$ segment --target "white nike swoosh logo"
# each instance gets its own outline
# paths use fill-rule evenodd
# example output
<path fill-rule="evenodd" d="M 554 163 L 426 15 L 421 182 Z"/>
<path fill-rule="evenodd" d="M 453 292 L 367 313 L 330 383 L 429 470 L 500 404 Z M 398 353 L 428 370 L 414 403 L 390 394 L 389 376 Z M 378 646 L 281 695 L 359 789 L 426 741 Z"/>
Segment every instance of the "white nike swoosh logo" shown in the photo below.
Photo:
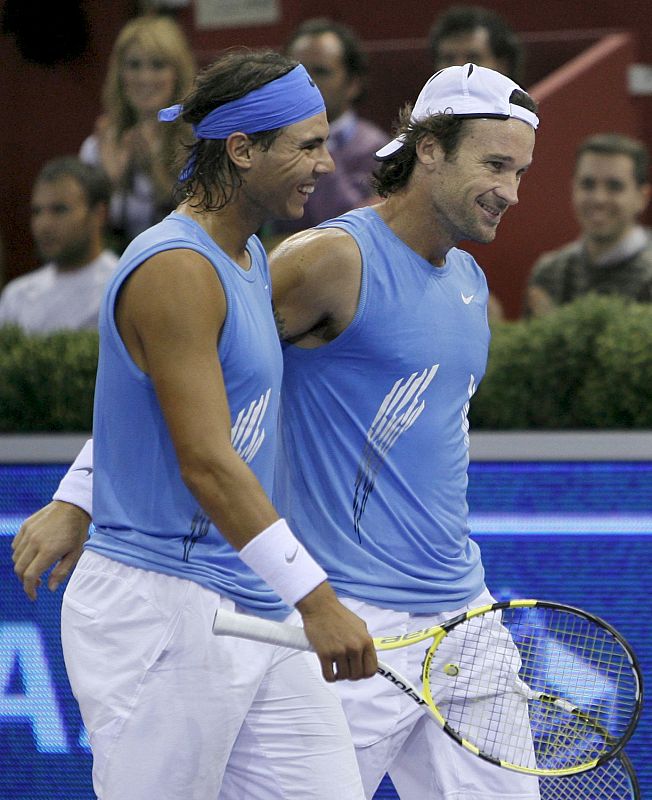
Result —
<path fill-rule="evenodd" d="M 461 293 L 461 297 L 464 303 L 468 305 L 473 299 L 474 298 L 474 294 L 467 296 L 462 292 Z"/>
<path fill-rule="evenodd" d="M 285 554 L 285 559 L 286 563 L 290 564 L 293 563 L 296 558 L 298 551 L 298 547 L 297 545 L 291 555 Z"/>

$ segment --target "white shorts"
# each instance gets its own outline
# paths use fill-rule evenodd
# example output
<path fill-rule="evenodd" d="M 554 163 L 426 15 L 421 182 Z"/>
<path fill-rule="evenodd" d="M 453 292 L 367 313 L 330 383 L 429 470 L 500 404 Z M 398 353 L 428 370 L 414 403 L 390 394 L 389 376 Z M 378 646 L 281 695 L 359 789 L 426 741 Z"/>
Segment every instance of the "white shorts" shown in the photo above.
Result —
<path fill-rule="evenodd" d="M 323 680 L 313 658 L 294 651 L 212 634 L 212 622 L 217 607 L 234 610 L 233 602 L 190 581 L 130 567 L 88 551 L 83 554 L 64 594 L 62 610 L 62 642 L 69 679 L 89 735 L 93 754 L 93 785 L 99 800 L 333 800 L 363 800 L 364 795 L 347 725 L 336 693 Z"/>
<path fill-rule="evenodd" d="M 538 779 L 495 766 L 470 753 L 443 732 L 413 701 L 394 689 L 389 682 L 379 676 L 354 683 L 346 681 L 336 684 L 352 733 L 367 798 L 371 800 L 385 772 L 389 773 L 401 800 L 539 800 Z M 356 600 L 341 598 L 344 604 L 366 621 L 370 633 L 374 636 L 404 633 L 436 625 L 471 608 L 495 602 L 486 590 L 469 604 L 453 611 L 427 615 L 416 615 L 385 609 Z M 423 645 L 382 652 L 382 659 L 418 686 L 427 643 Z"/>

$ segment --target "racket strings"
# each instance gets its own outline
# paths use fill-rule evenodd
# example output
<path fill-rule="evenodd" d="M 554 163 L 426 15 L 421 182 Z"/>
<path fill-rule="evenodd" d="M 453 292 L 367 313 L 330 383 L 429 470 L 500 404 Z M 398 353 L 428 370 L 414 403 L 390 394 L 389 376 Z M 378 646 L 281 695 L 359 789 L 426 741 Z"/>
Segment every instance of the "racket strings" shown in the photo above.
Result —
<path fill-rule="evenodd" d="M 613 750 L 626 734 L 637 707 L 638 691 L 636 676 L 626 651 L 610 631 L 569 610 L 536 606 L 527 606 L 493 610 L 471 618 L 453 628 L 427 664 L 430 693 L 455 734 L 476 746 L 489 757 L 520 767 L 553 770 L 591 763 Z"/>
<path fill-rule="evenodd" d="M 563 610 L 544 608 L 534 609 L 508 609 L 505 621 L 522 656 L 521 677 L 533 693 L 541 692 L 542 696 L 531 701 L 530 710 L 537 757 L 547 763 L 563 766 L 569 757 L 581 763 L 598 758 L 610 751 L 626 732 L 636 707 L 637 689 L 635 676 L 625 650 L 609 631 L 596 625 L 584 617 Z M 534 629 L 526 636 L 519 636 L 526 616 L 525 627 Z"/>
<path fill-rule="evenodd" d="M 616 757 L 608 762 L 595 768 L 578 774 L 555 777 L 544 776 L 539 778 L 540 800 L 637 800 L 638 796 L 637 786 L 633 771 L 628 761 Z"/>

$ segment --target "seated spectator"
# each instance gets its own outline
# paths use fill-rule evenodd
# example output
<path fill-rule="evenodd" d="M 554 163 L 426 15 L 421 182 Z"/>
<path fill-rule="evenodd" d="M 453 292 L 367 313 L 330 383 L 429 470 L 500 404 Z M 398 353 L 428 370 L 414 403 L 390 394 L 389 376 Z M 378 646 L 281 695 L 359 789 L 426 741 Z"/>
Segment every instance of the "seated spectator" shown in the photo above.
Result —
<path fill-rule="evenodd" d="M 0 326 L 14 323 L 30 333 L 47 333 L 61 329 L 91 329 L 97 326 L 100 301 L 107 281 L 118 261 L 116 254 L 102 248 L 110 197 L 110 184 L 102 169 L 83 163 L 73 156 L 53 159 L 43 167 L 35 182 L 31 204 L 31 230 L 40 257 L 47 262 L 44 266 L 9 282 L 0 295 Z"/>
<path fill-rule="evenodd" d="M 363 93 L 367 63 L 358 38 L 350 27 L 327 19 L 310 19 L 301 24 L 291 36 L 286 48 L 286 54 L 303 64 L 320 89 L 324 99 L 330 130 L 328 147 L 336 167 L 334 172 L 320 176 L 305 206 L 304 216 L 299 221 L 275 223 L 271 228 L 273 232 L 286 234 L 311 227 L 354 208 L 368 204 L 377 199 L 371 185 L 371 174 L 378 165 L 373 153 L 386 143 L 388 135 L 373 123 L 357 115 L 355 105 Z"/>
<path fill-rule="evenodd" d="M 457 5 L 451 7 L 436 19 L 429 36 L 431 52 L 435 69 L 471 63 L 490 68 L 505 74 L 521 86 L 522 80 L 523 48 L 518 38 L 509 27 L 503 18 L 491 10 L 479 6 Z"/>
<path fill-rule="evenodd" d="M 580 239 L 543 256 L 535 264 L 530 277 L 526 299 L 527 313 L 540 316 L 587 293 L 616 294 L 641 302 L 652 302 L 652 238 L 649 231 L 640 225 L 639 221 L 649 201 L 651 190 L 648 175 L 650 154 L 642 143 L 619 134 L 598 134 L 585 139 L 578 148 L 572 190 L 572 201 L 581 232 Z"/>
<path fill-rule="evenodd" d="M 104 113 L 97 121 L 94 134 L 87 138 L 81 146 L 80 157 L 85 162 L 102 166 L 111 180 L 113 189 L 109 220 L 113 245 L 121 252 L 132 238 L 161 219 L 175 207 L 172 194 L 178 170 L 174 162 L 177 141 L 188 129 L 181 121 L 166 125 L 158 124 L 157 112 L 181 99 L 190 90 L 195 74 L 195 61 L 185 36 L 176 23 L 168 17 L 145 16 L 131 20 L 123 27 L 113 47 L 103 92 Z"/>

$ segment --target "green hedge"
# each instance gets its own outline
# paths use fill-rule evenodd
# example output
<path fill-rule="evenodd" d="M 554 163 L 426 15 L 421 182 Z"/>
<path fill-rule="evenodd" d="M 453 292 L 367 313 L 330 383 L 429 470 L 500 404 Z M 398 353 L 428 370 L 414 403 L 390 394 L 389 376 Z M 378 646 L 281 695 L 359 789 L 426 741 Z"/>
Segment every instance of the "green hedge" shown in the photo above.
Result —
<path fill-rule="evenodd" d="M 607 428 L 652 429 L 652 305 L 636 305 L 617 298 L 587 296 L 539 320 L 527 320 L 494 325 L 487 374 L 471 404 L 471 429 L 503 430 Z M 0 432 L 90 431 L 98 339 L 96 333 L 63 332 L 47 336 L 28 336 L 13 328 L 0 329 Z"/>
<path fill-rule="evenodd" d="M 652 429 L 652 305 L 632 304 L 620 298 L 589 295 L 559 309 L 544 318 L 494 325 L 487 374 L 471 404 L 470 425 L 476 429 L 544 429 L 621 428 Z"/>
<path fill-rule="evenodd" d="M 98 349 L 98 335 L 94 332 L 64 331 L 45 336 L 28 336 L 15 327 L 0 328 L 0 433 L 32 432 L 91 431 L 93 398 Z"/>

